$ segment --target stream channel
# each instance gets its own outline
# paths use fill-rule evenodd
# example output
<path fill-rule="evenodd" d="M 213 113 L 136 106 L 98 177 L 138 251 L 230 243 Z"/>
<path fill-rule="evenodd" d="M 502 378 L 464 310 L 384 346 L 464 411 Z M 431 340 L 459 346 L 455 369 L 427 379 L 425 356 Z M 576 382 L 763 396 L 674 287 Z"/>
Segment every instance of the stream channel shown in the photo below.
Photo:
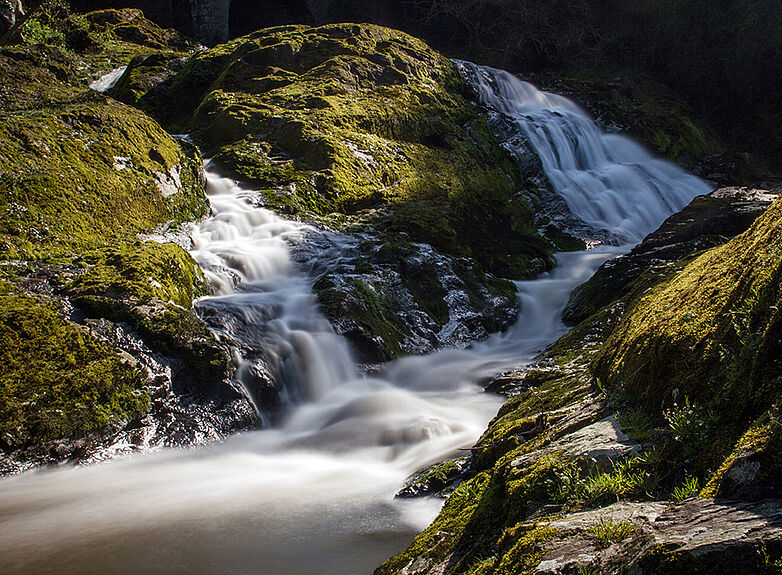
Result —
<path fill-rule="evenodd" d="M 228 317 L 223 330 L 246 347 L 260 346 L 289 409 L 286 417 L 263 430 L 243 433 L 208 447 L 170 450 L 125 457 L 85 467 L 35 471 L 0 481 L 0 571 L 6 574 L 98 574 L 153 573 L 298 575 L 365 574 L 407 545 L 434 518 L 443 501 L 434 499 L 400 500 L 393 496 L 410 474 L 473 445 L 503 401 L 483 391 L 479 383 L 507 369 L 522 367 L 567 330 L 559 318 L 571 290 L 588 278 L 606 258 L 624 251 L 697 195 L 711 191 L 705 183 L 651 154 L 624 136 L 604 133 L 579 107 L 561 96 L 546 94 L 504 72 L 461 62 L 460 67 L 486 107 L 516 127 L 519 142 L 536 149 L 553 190 L 565 200 L 573 216 L 617 245 L 558 255 L 558 268 L 533 281 L 518 282 L 520 313 L 515 326 L 465 350 L 448 350 L 390 362 L 374 375 L 361 375 L 346 344 L 321 315 L 312 292 L 312 270 L 291 258 L 291 248 L 321 233 L 328 241 L 309 266 L 327 266 L 350 238 L 285 219 L 257 205 L 257 194 L 206 169 L 213 216 L 192 229 L 192 252 L 217 291 L 197 304 Z M 240 381 L 252 365 L 240 357 L 237 376 Z"/>

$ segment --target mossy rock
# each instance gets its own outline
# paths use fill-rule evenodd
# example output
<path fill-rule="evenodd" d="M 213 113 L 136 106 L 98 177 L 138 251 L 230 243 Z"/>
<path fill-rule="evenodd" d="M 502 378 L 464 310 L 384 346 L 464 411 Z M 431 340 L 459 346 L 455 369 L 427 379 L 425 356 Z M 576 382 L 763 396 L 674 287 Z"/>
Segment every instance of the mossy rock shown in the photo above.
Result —
<path fill-rule="evenodd" d="M 696 454 L 703 468 L 718 465 L 747 426 L 771 404 L 782 397 L 782 348 L 779 340 L 782 270 L 782 203 L 778 199 L 749 229 L 726 244 L 708 251 L 684 267 L 681 271 L 650 290 L 632 309 L 613 332 L 593 366 L 594 371 L 607 388 L 620 392 L 647 409 L 658 413 L 664 408 L 671 408 L 671 416 L 686 415 L 694 443 L 689 451 Z"/>
<path fill-rule="evenodd" d="M 114 299 L 132 299 L 137 303 L 148 303 L 154 298 L 187 309 L 192 309 L 193 299 L 204 294 L 204 281 L 202 272 L 190 255 L 174 243 L 161 244 L 156 242 L 137 242 L 131 245 L 109 248 L 83 256 L 82 260 L 88 267 L 88 271 L 80 276 L 66 289 L 71 297 L 102 297 Z"/>
<path fill-rule="evenodd" d="M 74 87 L 66 88 L 54 77 L 48 77 L 57 95 L 32 109 L 20 109 L 4 112 L 0 132 L 0 207 L 5 214 L 0 232 L 0 257 L 7 259 L 37 259 L 49 257 L 70 257 L 83 250 L 115 242 L 127 241 L 140 232 L 150 232 L 164 224 L 170 225 L 202 217 L 208 209 L 199 157 L 195 150 L 181 145 L 152 120 L 134 109 L 87 90 Z M 33 85 L 46 90 L 48 72 L 38 71 Z M 60 92 L 69 92 L 70 100 L 59 103 Z M 9 55 L 0 53 L 0 61 Z"/>
<path fill-rule="evenodd" d="M 136 26 L 156 34 L 160 29 L 142 18 L 141 14 L 120 12 L 93 19 L 77 16 L 95 40 L 80 53 L 62 42 L 0 49 L 0 214 L 0 259 L 3 265 L 3 353 L 7 353 L 2 371 L 5 433 L 4 449 L 33 446 L 49 439 L 82 435 L 120 419 L 134 417 L 145 412 L 150 401 L 142 387 L 146 376 L 121 358 L 129 358 L 64 317 L 78 317 L 66 297 L 71 296 L 94 315 L 131 323 L 153 350 L 185 363 L 183 391 L 206 395 L 231 372 L 228 351 L 218 343 L 192 310 L 192 298 L 202 293 L 201 277 L 191 257 L 178 246 L 138 242 L 139 235 L 175 229 L 179 224 L 201 218 L 209 212 L 200 154 L 194 146 L 177 141 L 144 113 L 86 88 L 94 72 L 108 70 L 118 60 L 161 49 L 128 33 L 124 41 L 114 28 Z M 183 47 L 166 31 L 165 49 L 174 54 Z"/>
<path fill-rule="evenodd" d="M 109 346 L 99 341 L 87 331 L 65 320 L 43 300 L 19 294 L 0 295 L 0 348 L 3 368 L 0 374 L 0 442 L 5 448 L 18 448 L 40 440 L 77 436 L 102 427 L 119 418 L 133 418 L 148 410 L 149 400 L 143 388 L 146 378 L 139 369 L 128 363 Z"/>
<path fill-rule="evenodd" d="M 464 83 L 454 64 L 421 42 L 400 32 L 370 25 L 339 24 L 320 27 L 290 26 L 266 29 L 194 55 L 170 83 L 168 90 L 138 96 L 145 106 L 158 110 L 160 120 L 172 131 L 187 131 L 224 170 L 263 189 L 269 207 L 309 217 L 333 213 L 358 214 L 365 225 L 394 234 L 406 232 L 412 241 L 424 242 L 451 256 L 472 257 L 486 270 L 503 277 L 531 277 L 552 266 L 552 243 L 539 237 L 528 202 L 517 192 L 534 188 L 506 151 L 499 146 L 484 115 L 466 100 Z"/>
<path fill-rule="evenodd" d="M 151 347 L 169 356 L 181 359 L 184 365 L 174 378 L 179 391 L 205 395 L 219 395 L 224 381 L 231 376 L 232 364 L 227 348 L 221 344 L 196 315 L 192 305 L 193 299 L 204 293 L 204 280 L 200 269 L 190 255 L 177 245 L 152 242 L 139 243 L 133 245 L 107 249 L 87 255 L 83 260 L 90 268 L 64 289 L 74 302 L 93 316 L 131 323 Z"/>

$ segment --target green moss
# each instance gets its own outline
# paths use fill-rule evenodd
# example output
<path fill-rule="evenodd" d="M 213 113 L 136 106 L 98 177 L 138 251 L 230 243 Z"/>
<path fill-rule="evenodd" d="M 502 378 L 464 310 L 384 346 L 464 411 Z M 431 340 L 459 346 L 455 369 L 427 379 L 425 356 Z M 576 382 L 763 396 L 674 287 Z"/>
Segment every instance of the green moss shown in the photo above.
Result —
<path fill-rule="evenodd" d="M 717 458 L 720 462 L 747 424 L 780 395 L 780 341 L 773 335 L 779 328 L 780 282 L 782 278 L 782 203 L 777 201 L 744 233 L 723 246 L 711 250 L 691 262 L 678 274 L 654 288 L 644 296 L 615 330 L 594 365 L 595 371 L 604 383 L 614 389 L 619 389 L 652 411 L 686 397 L 699 406 L 709 449 L 700 456 L 704 465 L 714 465 Z"/>
<path fill-rule="evenodd" d="M 165 354 L 183 359 L 185 366 L 185 385 L 196 394 L 207 393 L 212 385 L 221 383 L 231 372 L 231 360 L 225 347 L 220 345 L 192 309 L 192 300 L 203 293 L 203 278 L 199 268 L 190 255 L 177 245 L 148 242 L 108 249 L 87 255 L 82 262 L 90 266 L 87 271 L 64 288 L 75 303 L 94 316 L 132 323 L 151 347 Z"/>
<path fill-rule="evenodd" d="M 499 547 L 503 550 L 490 571 L 475 570 L 475 573 L 492 573 L 498 575 L 516 575 L 532 573 L 539 564 L 545 553 L 543 546 L 545 542 L 557 537 L 560 533 L 543 522 L 533 524 L 523 524 L 507 530 L 499 542 Z"/>
<path fill-rule="evenodd" d="M 474 257 L 483 268 L 499 276 L 530 277 L 552 266 L 551 245 L 538 236 L 529 205 L 517 192 L 528 185 L 507 152 L 498 145 L 484 116 L 464 99 L 464 84 L 453 63 L 415 39 L 400 32 L 370 25 L 333 25 L 316 28 L 294 26 L 266 29 L 193 56 L 158 100 L 169 99 L 173 104 L 159 114 L 170 129 L 189 132 L 225 169 L 265 190 L 266 203 L 275 209 L 315 216 L 362 213 L 364 222 L 389 233 L 406 232 L 413 241 L 427 242 L 449 255 Z M 441 310 L 431 310 L 433 317 L 443 319 Z"/>
<path fill-rule="evenodd" d="M 177 305 L 186 309 L 191 309 L 193 299 L 203 294 L 203 278 L 200 270 L 189 254 L 175 244 L 160 244 L 155 242 L 139 243 L 132 245 L 106 249 L 86 256 L 84 260 L 90 267 L 86 273 L 78 277 L 67 289 L 70 294 L 77 297 L 94 296 L 105 297 L 114 299 L 133 298 L 139 303 L 146 303 L 155 298 L 161 301 Z"/>
<path fill-rule="evenodd" d="M 137 233 L 152 231 L 163 223 L 173 224 L 203 216 L 207 210 L 199 159 L 195 152 L 181 147 L 153 121 L 135 110 L 89 92 L 74 90 L 75 102 L 52 109 L 19 110 L 6 115 L 0 126 L 0 208 L 4 213 L 0 236 L 0 256 L 9 259 L 34 259 L 71 256 L 80 251 L 115 242 L 132 240 Z"/>
<path fill-rule="evenodd" d="M 403 354 L 401 344 L 407 334 L 405 326 L 394 317 L 384 304 L 381 296 L 371 287 L 358 278 L 351 278 L 349 282 L 361 303 L 360 310 L 356 316 L 359 322 L 364 324 L 370 333 L 378 334 L 386 345 L 392 357 Z"/>
<path fill-rule="evenodd" d="M 761 486 L 773 479 L 771 475 L 777 473 L 778 466 L 782 464 L 782 425 L 778 418 L 778 414 L 772 409 L 760 417 L 740 438 L 736 443 L 732 451 L 713 474 L 706 485 L 698 494 L 702 497 L 716 497 L 722 485 L 725 475 L 734 463 L 741 457 L 750 456 L 759 466 L 754 479 L 756 485 Z"/>
<path fill-rule="evenodd" d="M 176 52 L 184 49 L 174 33 L 162 31 L 134 11 L 111 11 L 82 17 L 64 15 L 68 22 L 47 23 L 62 31 L 62 41 L 0 49 L 0 213 L 0 254 L 2 285 L 2 408 L 4 442 L 15 448 L 58 437 L 80 435 L 121 418 L 137 416 L 149 406 L 140 371 L 122 362 L 118 352 L 56 313 L 56 305 L 64 291 L 93 315 L 131 322 L 154 350 L 184 359 L 197 383 L 223 378 L 229 370 L 229 358 L 192 311 L 192 299 L 201 290 L 201 279 L 193 260 L 176 245 L 139 244 L 138 234 L 153 232 L 204 216 L 208 212 L 200 155 L 194 146 L 177 142 L 153 120 L 136 110 L 88 89 L 85 83 L 130 56 L 162 49 L 156 38 L 165 38 L 165 51 Z M 23 295 L 32 286 L 53 290 L 51 301 Z M 88 35 L 82 46 L 67 32 L 69 25 Z M 74 280 L 85 266 L 91 268 Z"/>
<path fill-rule="evenodd" d="M 28 296 L 8 294 L 0 296 L 0 348 L 3 368 L 0 374 L 0 432 L 5 443 L 14 446 L 22 446 L 34 441 L 70 436 L 77 436 L 106 425 L 113 420 L 138 416 L 148 408 L 148 398 L 142 390 L 145 378 L 138 369 L 127 364 L 111 348 L 95 339 L 86 331 L 66 321 L 44 302 Z"/>

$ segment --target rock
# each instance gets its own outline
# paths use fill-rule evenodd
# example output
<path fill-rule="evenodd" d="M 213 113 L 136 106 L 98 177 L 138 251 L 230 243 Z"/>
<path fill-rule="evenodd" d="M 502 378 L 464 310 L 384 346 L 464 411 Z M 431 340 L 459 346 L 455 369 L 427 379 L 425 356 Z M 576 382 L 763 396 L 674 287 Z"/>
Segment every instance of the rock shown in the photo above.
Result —
<path fill-rule="evenodd" d="M 662 514 L 650 526 L 650 536 L 641 549 L 629 556 L 629 573 L 656 573 L 663 566 L 675 572 L 684 572 L 695 569 L 708 573 L 739 575 L 760 572 L 762 561 L 761 548 L 773 557 L 782 554 L 782 501 L 776 499 L 766 500 L 755 503 L 723 503 L 709 499 L 693 499 Z"/>
<path fill-rule="evenodd" d="M 446 497 L 459 485 L 469 472 L 469 461 L 467 457 L 463 457 L 435 464 L 415 474 L 408 479 L 403 487 L 395 496 L 402 498 L 410 498 L 427 496 Z"/>
<path fill-rule="evenodd" d="M 749 228 L 756 218 L 776 199 L 777 195 L 764 190 L 730 187 L 719 189 L 706 196 L 696 198 L 680 212 L 670 217 L 654 232 L 650 234 L 629 253 L 608 261 L 600 268 L 592 278 L 574 290 L 563 313 L 563 320 L 572 325 L 581 322 L 597 311 L 629 293 L 634 281 L 650 269 L 657 267 L 664 271 L 666 264 L 680 261 L 698 252 L 720 245 Z"/>
<path fill-rule="evenodd" d="M 633 575 L 644 575 L 663 572 L 697 572 L 727 574 L 762 573 L 763 559 L 762 549 L 769 557 L 778 556 L 782 551 L 782 500 L 767 500 L 756 503 L 725 504 L 709 499 L 693 499 L 673 508 L 667 508 L 663 503 L 618 503 L 597 510 L 568 514 L 545 524 L 556 534 L 543 544 L 544 554 L 533 572 L 550 575 L 560 575 L 588 571 L 594 573 L 611 573 L 618 569 Z M 604 549 L 599 548 L 596 539 L 601 523 L 605 526 L 627 525 L 624 536 L 612 542 Z"/>
<path fill-rule="evenodd" d="M 471 342 L 485 338 L 488 334 L 506 329 L 514 322 L 517 312 L 515 285 L 497 278 L 477 276 L 473 269 L 459 261 L 437 253 L 430 245 L 405 242 L 386 243 L 379 238 L 364 234 L 347 241 L 351 236 L 340 235 L 336 247 L 316 246 L 308 242 L 302 245 L 295 256 L 298 261 L 307 261 L 313 275 L 319 276 L 314 286 L 324 312 L 337 332 L 349 339 L 362 363 L 378 363 L 403 354 L 423 354 L 438 348 L 450 347 L 463 348 Z M 326 270 L 312 258 L 313 249 L 320 250 L 319 259 L 325 263 Z"/>
<path fill-rule="evenodd" d="M 600 549 L 593 531 L 606 521 L 612 525 L 627 525 L 632 532 L 632 537 L 639 537 L 639 533 L 645 530 L 667 510 L 666 504 L 656 502 L 642 503 L 619 502 L 599 509 L 565 515 L 546 523 L 547 527 L 555 531 L 556 535 L 544 544 L 544 551 L 540 563 L 533 569 L 534 573 L 549 575 L 559 575 L 582 572 L 590 567 L 599 573 L 599 567 L 613 563 L 618 547 L 628 545 L 627 538 L 614 542 L 606 549 Z"/>
<path fill-rule="evenodd" d="M 5 35 L 16 25 L 18 20 L 25 14 L 21 0 L 0 0 L 0 44 L 5 43 L 12 43 L 21 40 L 21 32 L 18 32 L 13 36 L 5 38 Z"/>
<path fill-rule="evenodd" d="M 600 469 L 610 469 L 613 465 L 629 456 L 639 452 L 640 445 L 623 432 L 615 417 L 611 416 L 586 426 L 564 436 L 548 445 L 544 450 L 538 450 L 513 461 L 512 467 L 524 467 L 528 465 L 535 459 L 549 453 L 558 453 L 562 458 L 592 462 Z"/>
<path fill-rule="evenodd" d="M 4 214 L 0 228 L 0 313 L 4 342 L 27 342 L 2 349 L 10 354 L 0 375 L 4 392 L 0 445 L 6 454 L 0 472 L 15 472 L 31 466 L 66 461 L 91 461 L 125 451 L 214 440 L 258 423 L 250 404 L 230 382 L 232 362 L 228 351 L 195 315 L 191 301 L 203 292 L 203 278 L 191 257 L 177 245 L 138 241 L 140 235 L 174 230 L 177 224 L 199 219 L 208 212 L 200 154 L 194 146 L 174 140 L 154 120 L 136 110 L 88 89 L 85 82 L 96 69 L 111 67 L 119 52 L 124 58 L 158 49 L 177 54 L 177 34 L 162 31 L 133 10 L 108 10 L 78 19 L 103 40 L 84 58 L 66 46 L 24 46 L 0 49 L 0 106 L 4 111 L 0 129 L 0 210 Z"/>
<path fill-rule="evenodd" d="M 210 50 L 198 52 L 171 81 L 167 91 L 135 95 L 137 100 L 173 132 L 188 132 L 225 172 L 262 190 L 264 204 L 278 211 L 335 224 L 342 229 L 359 228 L 394 237 L 404 232 L 413 243 L 426 243 L 447 257 L 470 257 L 485 271 L 500 277 L 529 278 L 552 267 L 553 244 L 540 237 L 536 229 L 528 195 L 535 193 L 536 186 L 497 142 L 484 114 L 465 98 L 465 84 L 454 64 L 416 39 L 399 32 L 374 26 L 340 24 L 320 27 L 293 26 L 265 29 Z"/>

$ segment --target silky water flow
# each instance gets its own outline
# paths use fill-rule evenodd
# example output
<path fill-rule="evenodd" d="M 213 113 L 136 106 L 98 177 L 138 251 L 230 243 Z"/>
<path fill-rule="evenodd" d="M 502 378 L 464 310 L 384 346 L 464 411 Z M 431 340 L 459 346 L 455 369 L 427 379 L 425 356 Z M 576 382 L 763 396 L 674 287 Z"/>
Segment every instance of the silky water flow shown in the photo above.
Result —
<path fill-rule="evenodd" d="M 450 350 L 392 361 L 376 376 L 359 376 L 346 344 L 321 315 L 312 292 L 313 278 L 291 260 L 291 244 L 306 242 L 309 235 L 329 233 L 329 247 L 319 257 L 338 258 L 341 244 L 349 238 L 289 221 L 255 204 L 257 194 L 208 170 L 208 193 L 214 215 L 192 230 L 192 255 L 202 266 L 216 294 L 197 302 L 202 310 L 223 316 L 220 332 L 241 343 L 236 378 L 241 382 L 254 365 L 246 350 L 259 349 L 288 414 L 267 429 L 243 433 L 208 447 L 159 451 L 86 467 L 35 471 L 0 481 L 0 563 L 3 573 L 111 574 L 150 573 L 302 575 L 370 573 L 375 566 L 401 549 L 434 518 L 442 502 L 436 499 L 398 500 L 393 497 L 408 475 L 474 444 L 501 404 L 501 398 L 483 392 L 478 384 L 503 370 L 522 366 L 567 330 L 559 318 L 571 290 L 590 276 L 602 262 L 636 242 L 698 194 L 709 192 L 707 185 L 669 163 L 653 157 L 628 138 L 603 133 L 581 109 L 563 97 L 544 93 L 502 71 L 459 63 L 485 105 L 506 116 L 540 155 L 547 178 L 577 217 L 626 245 L 558 255 L 558 268 L 534 281 L 518 282 L 521 311 L 515 326 L 465 350 Z"/>

